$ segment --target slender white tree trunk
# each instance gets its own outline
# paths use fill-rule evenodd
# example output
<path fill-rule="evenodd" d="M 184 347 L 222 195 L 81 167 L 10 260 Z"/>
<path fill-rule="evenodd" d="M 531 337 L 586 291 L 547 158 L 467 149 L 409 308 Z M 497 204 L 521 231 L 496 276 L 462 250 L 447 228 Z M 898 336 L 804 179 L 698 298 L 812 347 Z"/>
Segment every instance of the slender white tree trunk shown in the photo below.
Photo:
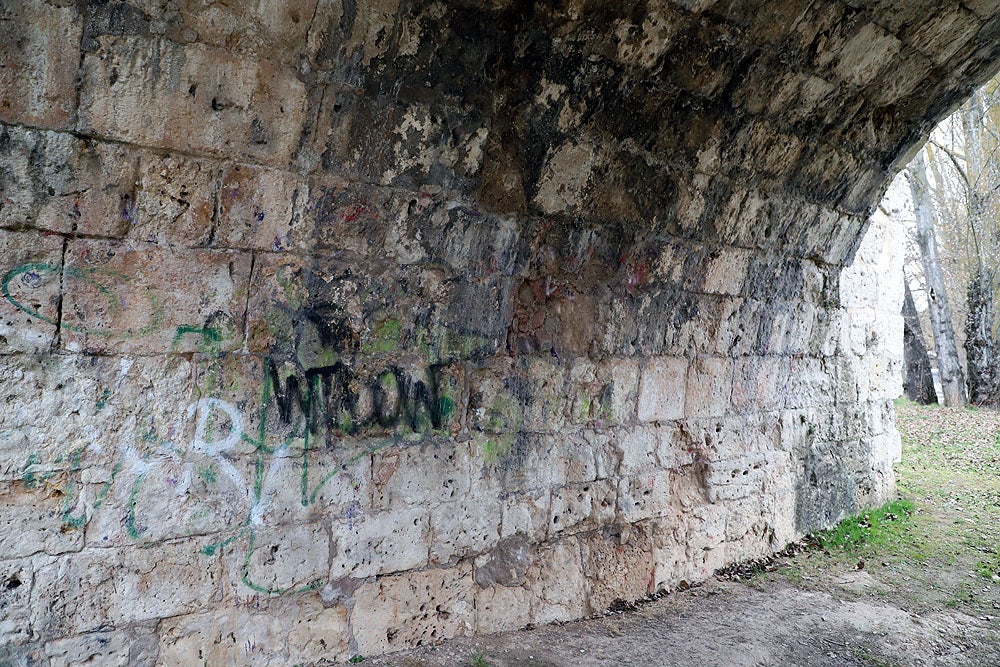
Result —
<path fill-rule="evenodd" d="M 937 401 L 928 353 L 921 326 L 909 285 L 905 283 L 905 294 L 902 312 L 904 319 L 904 394 L 909 399 L 922 404 L 930 404 Z"/>
<path fill-rule="evenodd" d="M 921 151 L 911 164 L 909 171 L 909 181 L 917 225 L 917 237 L 926 279 L 931 323 L 943 396 L 940 401 L 945 405 L 961 405 L 967 403 L 967 398 L 964 375 L 962 370 L 946 293 L 944 279 L 938 258 L 932 208 L 924 158 Z"/>

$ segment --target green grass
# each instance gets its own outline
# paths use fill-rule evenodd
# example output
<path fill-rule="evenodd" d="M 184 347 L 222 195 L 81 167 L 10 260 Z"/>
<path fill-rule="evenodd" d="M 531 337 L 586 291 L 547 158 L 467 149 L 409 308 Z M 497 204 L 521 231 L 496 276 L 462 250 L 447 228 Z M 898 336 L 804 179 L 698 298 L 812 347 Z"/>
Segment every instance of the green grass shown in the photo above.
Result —
<path fill-rule="evenodd" d="M 490 663 L 486 660 L 485 656 L 481 653 L 477 653 L 474 657 L 471 663 L 471 667 L 491 667 Z"/>
<path fill-rule="evenodd" d="M 898 499 L 844 520 L 832 529 L 815 534 L 814 539 L 826 550 L 854 550 L 866 546 L 874 548 L 897 545 L 906 538 L 906 529 L 912 525 L 911 516 L 915 509 L 915 504 L 910 500 Z"/>
<path fill-rule="evenodd" d="M 982 408 L 976 410 L 919 405 L 902 399 L 896 402 L 897 424 L 902 440 L 902 459 L 895 469 L 899 499 L 845 520 L 833 528 L 811 536 L 815 548 L 782 563 L 776 575 L 797 586 L 821 588 L 842 595 L 869 595 L 916 613 L 953 609 L 970 615 L 996 617 L 1000 611 L 1000 410 Z M 863 593 L 841 587 L 837 579 L 861 568 L 876 581 Z M 843 581 L 858 582 L 855 576 Z"/>

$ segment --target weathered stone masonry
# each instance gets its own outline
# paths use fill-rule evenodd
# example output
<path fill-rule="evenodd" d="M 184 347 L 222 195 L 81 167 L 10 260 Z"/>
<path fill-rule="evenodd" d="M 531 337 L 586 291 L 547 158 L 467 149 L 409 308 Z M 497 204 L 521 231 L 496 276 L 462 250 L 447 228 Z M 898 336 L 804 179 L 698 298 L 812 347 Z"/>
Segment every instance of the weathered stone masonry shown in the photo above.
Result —
<path fill-rule="evenodd" d="M 898 305 L 865 264 L 841 275 L 857 251 L 869 210 L 906 151 L 1000 61 L 1000 10 L 994 1 L 742 2 L 707 0 L 535 3 L 511 0 L 440 2 L 305 0 L 262 2 L 12 0 L 0 8 L 0 662 L 59 665 L 93 656 L 100 664 L 289 664 L 384 652 L 448 637 L 574 618 L 709 574 L 719 566 L 768 552 L 890 493 L 897 442 L 891 411 Z"/>

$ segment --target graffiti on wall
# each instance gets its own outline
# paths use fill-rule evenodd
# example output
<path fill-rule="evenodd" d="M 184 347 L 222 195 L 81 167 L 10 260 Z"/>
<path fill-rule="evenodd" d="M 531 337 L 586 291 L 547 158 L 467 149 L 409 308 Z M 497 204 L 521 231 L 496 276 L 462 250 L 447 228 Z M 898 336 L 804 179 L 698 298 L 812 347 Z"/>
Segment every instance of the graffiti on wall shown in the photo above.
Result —
<path fill-rule="evenodd" d="M 80 529 L 103 513 L 117 514 L 124 537 L 139 544 L 169 537 L 189 537 L 202 541 L 200 552 L 208 558 L 229 549 L 242 550 L 242 582 L 256 593 L 279 594 L 315 588 L 322 580 L 284 588 L 256 581 L 251 571 L 251 559 L 259 533 L 269 526 L 292 496 L 303 512 L 323 501 L 323 491 L 379 449 L 406 440 L 444 434 L 454 419 L 456 405 L 446 363 L 408 362 L 384 353 L 393 351 L 393 327 L 383 323 L 357 348 L 362 357 L 356 365 L 338 350 L 332 363 L 307 368 L 289 354 L 270 355 L 258 360 L 258 397 L 233 399 L 233 386 L 246 380 L 214 369 L 199 380 L 196 399 L 180 409 L 165 428 L 131 409 L 122 410 L 128 417 L 118 430 L 116 447 L 97 441 L 77 446 L 67 455 L 46 461 L 37 451 L 28 456 L 22 468 L 22 481 L 28 489 L 57 484 L 61 500 L 60 518 L 65 529 Z M 21 291 L 61 275 L 82 283 L 112 309 L 122 307 L 113 285 L 128 278 L 103 269 L 66 269 L 50 264 L 30 263 L 10 269 L 0 282 L 5 300 L 19 310 L 56 326 L 73 327 L 46 315 L 41 308 L 20 296 Z M 220 344 L 231 332 L 206 324 L 176 326 L 173 347 L 193 336 L 198 340 L 197 349 L 209 358 L 221 359 Z M 100 453 L 111 467 L 100 484 L 83 483 L 83 460 L 89 449 Z M 148 290 L 148 326 L 131 332 L 138 337 L 163 323 L 162 311 Z M 100 393 L 94 406 L 99 414 L 116 403 L 114 383 Z M 131 361 L 123 358 L 120 378 L 128 374 Z M 105 336 L 106 330 L 79 328 L 80 332 Z M 358 512 L 354 505 L 343 510 L 349 515 Z"/>

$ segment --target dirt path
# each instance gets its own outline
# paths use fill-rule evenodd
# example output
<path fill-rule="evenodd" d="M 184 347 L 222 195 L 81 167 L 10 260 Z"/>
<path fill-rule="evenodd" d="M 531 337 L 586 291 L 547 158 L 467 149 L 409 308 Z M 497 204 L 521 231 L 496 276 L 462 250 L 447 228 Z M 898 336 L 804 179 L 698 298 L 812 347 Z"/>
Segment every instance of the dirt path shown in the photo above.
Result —
<path fill-rule="evenodd" d="M 802 590 L 782 585 L 763 592 L 742 584 L 712 582 L 701 587 L 643 606 L 639 610 L 581 622 L 473 640 L 457 640 L 438 647 L 380 659 L 366 660 L 365 665 L 505 667 L 555 667 L 613 665 L 689 665 L 729 667 L 792 666 L 948 665 L 958 667 L 997 667 L 1000 663 L 1000 636 L 988 640 L 991 623 L 952 611 L 915 615 L 886 604 L 839 600 L 828 593 Z"/>
<path fill-rule="evenodd" d="M 821 544 L 804 553 L 781 559 L 742 582 L 714 578 L 704 585 L 640 605 L 636 610 L 578 622 L 483 638 L 450 641 L 440 646 L 364 661 L 367 666 L 438 667 L 585 667 L 603 665 L 757 667 L 769 666 L 950 667 L 1000 667 L 1000 413 L 979 410 L 928 408 L 903 403 L 896 409 L 904 444 L 903 460 L 898 469 L 900 493 L 907 510 L 897 504 L 881 514 L 862 517 L 822 536 Z"/>

